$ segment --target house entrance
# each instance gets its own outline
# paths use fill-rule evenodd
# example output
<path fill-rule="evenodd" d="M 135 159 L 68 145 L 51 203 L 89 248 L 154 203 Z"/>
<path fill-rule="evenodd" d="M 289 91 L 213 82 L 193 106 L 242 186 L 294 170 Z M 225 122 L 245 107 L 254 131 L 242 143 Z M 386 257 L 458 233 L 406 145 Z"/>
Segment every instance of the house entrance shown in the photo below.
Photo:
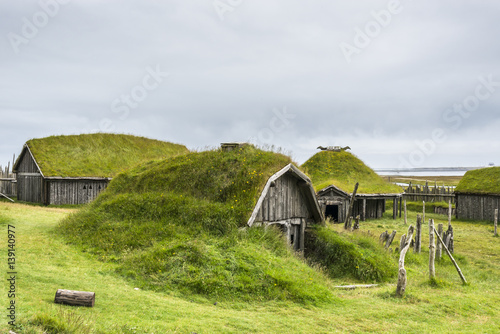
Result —
<path fill-rule="evenodd" d="M 330 218 L 332 221 L 337 222 L 339 221 L 339 205 L 326 205 L 325 214 L 325 218 Z"/>

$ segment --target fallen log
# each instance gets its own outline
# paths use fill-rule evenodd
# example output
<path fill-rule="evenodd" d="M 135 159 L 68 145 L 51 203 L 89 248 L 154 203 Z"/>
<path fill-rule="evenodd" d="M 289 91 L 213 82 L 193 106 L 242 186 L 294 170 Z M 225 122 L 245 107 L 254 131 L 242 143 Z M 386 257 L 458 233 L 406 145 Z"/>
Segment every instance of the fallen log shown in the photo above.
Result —
<path fill-rule="evenodd" d="M 70 290 L 58 289 L 55 295 L 54 302 L 60 304 L 64 304 L 76 306 L 80 306 L 93 307 L 95 302 L 95 292 L 76 291 Z"/>

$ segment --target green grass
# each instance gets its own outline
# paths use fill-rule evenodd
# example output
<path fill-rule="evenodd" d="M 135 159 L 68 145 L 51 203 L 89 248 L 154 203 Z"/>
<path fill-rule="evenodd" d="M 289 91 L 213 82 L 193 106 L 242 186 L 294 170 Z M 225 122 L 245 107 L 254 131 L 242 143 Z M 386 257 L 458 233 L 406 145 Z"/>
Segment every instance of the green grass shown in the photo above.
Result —
<path fill-rule="evenodd" d="M 355 184 L 359 182 L 358 193 L 362 194 L 385 193 L 401 193 L 402 189 L 398 186 L 386 181 L 354 155 L 345 151 L 340 152 L 322 151 L 316 154 L 309 159 L 301 166 L 310 177 L 316 190 L 320 190 L 332 184 L 349 193 L 353 192 Z"/>
<path fill-rule="evenodd" d="M 449 205 L 449 203 L 442 201 L 440 202 L 425 202 L 426 209 L 426 213 L 429 212 L 434 212 L 434 208 L 436 207 L 448 209 Z M 419 201 L 420 202 L 412 202 L 408 201 L 407 204 L 407 210 L 412 211 L 419 212 L 423 212 L 423 203 Z M 386 204 L 387 208 L 391 210 L 393 201 L 387 201 Z M 455 204 L 452 204 L 452 208 L 455 208 Z"/>
<path fill-rule="evenodd" d="M 53 136 L 37 139 L 31 139 L 27 143 L 39 166 L 45 176 L 74 177 L 113 177 L 122 171 L 144 161 L 175 156 L 188 153 L 187 148 L 182 145 L 130 135 L 116 134 L 97 133 L 89 134 L 62 136 Z"/>
<path fill-rule="evenodd" d="M 19 327 L 14 330 L 20 334 L 49 332 L 49 328 L 60 328 L 67 333 L 319 333 L 423 333 L 457 332 L 462 333 L 497 333 L 500 329 L 500 297 L 497 292 L 500 273 L 500 238 L 493 238 L 493 224 L 453 221 L 455 236 L 455 256 L 470 285 L 463 285 L 454 267 L 448 259 L 444 258 L 436 262 L 436 282 L 430 282 L 428 275 L 428 235 L 424 224 L 422 254 L 415 254 L 410 250 L 407 255 L 408 284 L 404 299 L 393 298 L 396 279 L 370 289 L 342 290 L 329 288 L 333 301 L 315 305 L 279 300 L 250 301 L 224 300 L 140 289 L 131 281 L 116 273 L 119 264 L 112 261 L 100 261 L 93 255 L 69 244 L 53 232 L 60 220 L 75 212 L 74 209 L 49 208 L 0 202 L 0 226 L 6 236 L 6 223 L 14 224 L 17 230 L 18 292 L 16 300 Z M 96 292 L 96 304 L 92 309 L 53 305 L 54 293 L 60 288 Z M 388 215 L 382 219 L 363 222 L 359 233 L 376 237 L 385 230 L 397 230 L 395 244 L 408 227 L 400 220 L 391 220 Z M 329 278 L 329 286 L 355 283 L 349 277 Z M 446 218 L 438 215 L 427 214 L 438 223 L 444 223 Z M 0 324 L 0 332 L 8 333 L 6 318 Z M 343 225 L 337 224 L 329 227 L 343 233 Z M 415 222 L 416 212 L 409 212 L 409 222 Z M 6 252 L 1 252 L 0 263 L 6 263 Z M 2 280 L 0 290 L 7 292 L 6 281 Z M 3 297 L 2 307 L 7 308 L 7 298 Z M 323 277 L 317 276 L 312 279 L 323 281 Z"/>
<path fill-rule="evenodd" d="M 454 192 L 461 193 L 467 193 L 490 194 L 500 194 L 500 167 L 490 167 L 481 169 L 468 171 L 463 177 L 456 188 Z"/>
<path fill-rule="evenodd" d="M 311 263 L 317 263 L 324 267 L 329 276 L 333 278 L 355 279 L 361 282 L 380 282 L 387 281 L 395 277 L 398 269 L 396 263 L 383 248 L 379 246 L 373 236 L 359 231 L 353 233 L 344 231 L 338 233 L 332 229 L 333 225 L 329 224 L 326 226 L 316 226 L 312 227 L 310 232 L 312 237 L 308 238 L 305 246 L 307 251 L 305 255 Z"/>

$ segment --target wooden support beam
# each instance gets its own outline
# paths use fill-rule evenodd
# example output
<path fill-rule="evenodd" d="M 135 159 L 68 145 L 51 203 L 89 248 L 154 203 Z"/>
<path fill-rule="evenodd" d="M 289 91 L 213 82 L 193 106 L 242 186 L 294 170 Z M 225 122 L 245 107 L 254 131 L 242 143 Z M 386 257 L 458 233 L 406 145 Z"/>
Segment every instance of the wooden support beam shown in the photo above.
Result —
<path fill-rule="evenodd" d="M 407 225 L 407 203 L 405 199 L 404 202 L 404 224 Z"/>
<path fill-rule="evenodd" d="M 358 181 L 355 185 L 354 190 L 351 196 L 351 198 L 348 209 L 347 214 L 344 221 L 344 226 L 347 226 L 348 221 L 351 216 L 352 216 L 352 212 L 354 204 L 356 193 L 359 185 Z"/>
<path fill-rule="evenodd" d="M 442 245 L 442 246 L 448 255 L 450 259 L 454 265 L 458 273 L 464 284 L 467 284 L 467 282 L 458 265 L 454 259 L 452 255 L 446 246 L 444 242 L 439 235 L 438 233 L 438 239 Z"/>

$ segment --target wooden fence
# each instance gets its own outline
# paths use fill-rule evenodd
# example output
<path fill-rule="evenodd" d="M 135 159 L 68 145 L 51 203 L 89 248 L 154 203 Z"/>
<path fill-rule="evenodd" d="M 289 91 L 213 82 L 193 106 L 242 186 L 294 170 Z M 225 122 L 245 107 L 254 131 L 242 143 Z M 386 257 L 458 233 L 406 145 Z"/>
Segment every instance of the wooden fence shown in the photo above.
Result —
<path fill-rule="evenodd" d="M 408 186 L 403 188 L 404 190 L 403 199 L 409 201 L 415 201 L 438 202 L 448 202 L 450 199 L 453 204 L 455 203 L 454 187 L 438 186 L 435 184 L 430 187 L 427 181 L 425 185 L 414 185 L 410 182 Z"/>
<path fill-rule="evenodd" d="M 17 195 L 17 189 L 15 176 L 14 174 L 10 172 L 10 162 L 8 166 L 4 168 L 0 165 L 0 193 L 5 195 L 9 197 L 16 197 Z"/>

